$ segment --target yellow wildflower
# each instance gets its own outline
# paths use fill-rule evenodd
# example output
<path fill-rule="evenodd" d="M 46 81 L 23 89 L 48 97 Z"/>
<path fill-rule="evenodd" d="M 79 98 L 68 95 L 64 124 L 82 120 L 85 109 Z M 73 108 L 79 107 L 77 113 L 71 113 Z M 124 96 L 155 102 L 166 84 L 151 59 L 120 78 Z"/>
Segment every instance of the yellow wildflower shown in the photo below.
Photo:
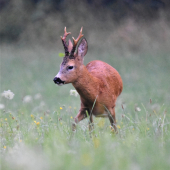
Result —
<path fill-rule="evenodd" d="M 81 157 L 81 161 L 84 166 L 88 166 L 92 164 L 93 160 L 94 159 L 90 156 L 92 155 L 89 155 L 87 152 L 85 155 L 84 153 Z"/>
<path fill-rule="evenodd" d="M 114 129 L 111 125 L 110 127 L 110 128 L 113 133 Z"/>
<path fill-rule="evenodd" d="M 70 109 L 73 107 L 69 106 Z"/>
<path fill-rule="evenodd" d="M 60 111 L 61 110 L 64 108 L 60 107 Z"/>
<path fill-rule="evenodd" d="M 149 130 L 149 128 L 146 129 Z"/>
<path fill-rule="evenodd" d="M 43 118 L 44 117 L 40 117 L 41 121 Z"/>
<path fill-rule="evenodd" d="M 5 121 L 7 121 L 7 118 L 5 118 Z"/>
<path fill-rule="evenodd" d="M 106 119 L 101 119 L 98 123 L 98 126 L 102 128 L 103 126 L 104 128 L 105 120 Z"/>
<path fill-rule="evenodd" d="M 35 118 L 34 117 L 31 113 L 30 117 L 31 115 L 31 118 Z"/>
<path fill-rule="evenodd" d="M 93 141 L 95 149 L 96 148 L 98 148 L 100 144 L 100 140 L 98 138 L 94 138 Z"/>
<path fill-rule="evenodd" d="M 2 147 L 5 149 L 6 149 L 6 146 Z"/>
<path fill-rule="evenodd" d="M 71 118 L 72 119 L 73 119 L 72 115 Z"/>
<path fill-rule="evenodd" d="M 36 123 L 36 121 L 33 122 Z"/>
<path fill-rule="evenodd" d="M 118 126 L 116 127 L 120 129 L 121 128 L 120 125 L 116 125 Z"/>
<path fill-rule="evenodd" d="M 39 125 L 40 123 L 41 122 L 37 122 L 36 125 Z"/>

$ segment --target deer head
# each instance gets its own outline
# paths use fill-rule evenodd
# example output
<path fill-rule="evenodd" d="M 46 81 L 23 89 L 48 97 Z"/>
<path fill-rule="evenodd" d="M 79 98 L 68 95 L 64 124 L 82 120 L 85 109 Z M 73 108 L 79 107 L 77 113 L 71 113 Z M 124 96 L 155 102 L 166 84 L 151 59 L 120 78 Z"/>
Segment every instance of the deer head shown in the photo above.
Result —
<path fill-rule="evenodd" d="M 62 85 L 75 82 L 78 77 L 81 70 L 81 66 L 83 65 L 83 60 L 85 55 L 86 55 L 88 47 L 86 39 L 84 37 L 81 41 L 80 40 L 83 37 L 82 30 L 84 28 L 81 28 L 79 35 L 77 39 L 74 39 L 74 37 L 72 37 L 73 41 L 73 45 L 70 39 L 69 40 L 68 44 L 67 45 L 66 39 L 67 35 L 71 34 L 71 33 L 66 31 L 66 27 L 65 26 L 63 38 L 61 35 L 61 39 L 65 50 L 65 55 L 62 62 L 60 66 L 60 70 L 53 80 L 55 84 L 60 85 Z M 80 41 L 80 42 L 79 45 L 78 45 L 78 41 L 79 42 Z M 77 52 L 76 53 L 76 48 L 77 46 Z"/>

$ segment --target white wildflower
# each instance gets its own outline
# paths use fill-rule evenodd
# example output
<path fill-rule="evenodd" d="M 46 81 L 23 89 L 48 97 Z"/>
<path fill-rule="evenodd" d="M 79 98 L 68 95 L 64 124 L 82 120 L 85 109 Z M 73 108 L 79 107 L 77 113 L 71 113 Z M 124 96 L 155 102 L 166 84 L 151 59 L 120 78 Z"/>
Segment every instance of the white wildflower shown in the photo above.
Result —
<path fill-rule="evenodd" d="M 5 107 L 5 105 L 0 103 L 0 109 L 4 109 Z"/>
<path fill-rule="evenodd" d="M 12 128 L 12 131 L 15 132 L 18 130 L 16 128 Z"/>
<path fill-rule="evenodd" d="M 40 97 L 42 97 L 40 93 L 36 93 L 38 94 L 35 94 L 34 99 L 37 100 L 42 98 Z"/>
<path fill-rule="evenodd" d="M 70 95 L 72 95 L 76 97 L 78 96 L 78 92 L 76 90 L 72 90 L 71 88 L 70 92 Z"/>
<path fill-rule="evenodd" d="M 151 106 L 152 110 L 159 111 L 160 109 L 160 105 L 156 103 L 157 104 L 154 104 Z"/>
<path fill-rule="evenodd" d="M 136 107 L 135 110 L 136 111 L 140 112 L 141 111 L 140 107 Z"/>
<path fill-rule="evenodd" d="M 32 96 L 28 95 L 26 95 L 23 99 L 23 103 L 30 103 L 32 100 Z"/>
<path fill-rule="evenodd" d="M 43 101 L 40 102 L 40 107 L 41 107 L 45 106 L 45 102 Z"/>
<path fill-rule="evenodd" d="M 14 95 L 13 91 L 12 93 L 11 90 L 6 90 L 8 91 L 4 91 L 2 94 L 2 96 L 6 98 L 11 100 L 12 98 L 13 100 Z"/>

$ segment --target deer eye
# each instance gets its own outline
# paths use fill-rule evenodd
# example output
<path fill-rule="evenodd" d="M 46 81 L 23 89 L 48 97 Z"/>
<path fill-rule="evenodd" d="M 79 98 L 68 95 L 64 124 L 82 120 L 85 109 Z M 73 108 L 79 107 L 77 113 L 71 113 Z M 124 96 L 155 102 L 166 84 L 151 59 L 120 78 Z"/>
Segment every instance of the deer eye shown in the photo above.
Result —
<path fill-rule="evenodd" d="M 74 69 L 73 68 L 73 66 L 68 66 L 68 70 Z"/>

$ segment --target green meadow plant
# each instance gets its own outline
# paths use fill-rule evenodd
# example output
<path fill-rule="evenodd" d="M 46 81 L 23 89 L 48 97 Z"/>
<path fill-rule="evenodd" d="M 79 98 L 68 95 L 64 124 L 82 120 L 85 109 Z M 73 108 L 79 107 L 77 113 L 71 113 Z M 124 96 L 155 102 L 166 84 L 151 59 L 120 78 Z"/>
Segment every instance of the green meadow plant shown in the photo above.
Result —
<path fill-rule="evenodd" d="M 36 99 L 27 95 L 23 99 L 23 105 L 28 105 L 33 108 L 28 114 L 25 109 L 28 106 L 22 106 L 19 110 L 11 112 L 6 108 L 1 111 L 0 130 L 1 128 L 1 159 L 2 169 L 24 169 L 22 168 L 30 169 L 36 166 L 39 169 L 51 169 L 62 168 L 67 169 L 72 168 L 93 169 L 97 168 L 100 169 L 104 168 L 119 169 L 168 169 L 169 165 L 169 129 L 169 117 L 166 116 L 167 113 L 164 105 L 158 112 L 152 108 L 152 104 L 147 108 L 142 104 L 134 109 L 134 116 L 127 112 L 122 104 L 122 114 L 117 123 L 118 134 L 115 134 L 107 119 L 99 118 L 94 121 L 93 131 L 90 135 L 89 132 L 88 119 L 78 124 L 75 132 L 72 132 L 71 125 L 73 122 L 73 114 L 69 114 L 75 109 L 70 106 L 61 106 L 52 112 L 43 112 L 43 105 L 29 105 L 31 101 Z M 37 97 L 41 104 L 42 99 Z"/>
<path fill-rule="evenodd" d="M 3 80 L 1 84 L 0 119 L 0 166 L 2 170 L 13 170 L 34 169 L 38 170 L 75 169 L 91 170 L 96 169 L 145 170 L 169 170 L 170 164 L 170 120 L 169 95 L 167 92 L 169 88 L 169 78 L 168 55 L 162 54 L 161 59 L 159 55 L 127 56 L 122 63 L 122 58 L 116 58 L 108 56 L 102 59 L 113 65 L 116 62 L 124 83 L 124 90 L 117 102 L 116 111 L 118 133 L 116 135 L 110 124 L 108 119 L 100 118 L 94 118 L 93 132 L 89 133 L 89 120 L 85 119 L 78 124 L 75 132 L 72 131 L 72 124 L 77 113 L 80 104 L 78 94 L 74 91 L 70 85 L 64 86 L 60 89 L 56 87 L 52 81 L 53 75 L 57 70 L 55 62 L 59 62 L 61 58 L 56 56 L 53 50 L 47 52 L 43 49 L 35 49 L 31 52 L 32 60 L 28 60 L 28 58 L 23 56 L 27 55 L 27 49 L 16 49 L 4 47 L 2 51 L 1 66 Z M 51 56 L 51 61 L 49 64 L 46 55 Z M 143 65 L 147 66 L 143 72 Z"/>

